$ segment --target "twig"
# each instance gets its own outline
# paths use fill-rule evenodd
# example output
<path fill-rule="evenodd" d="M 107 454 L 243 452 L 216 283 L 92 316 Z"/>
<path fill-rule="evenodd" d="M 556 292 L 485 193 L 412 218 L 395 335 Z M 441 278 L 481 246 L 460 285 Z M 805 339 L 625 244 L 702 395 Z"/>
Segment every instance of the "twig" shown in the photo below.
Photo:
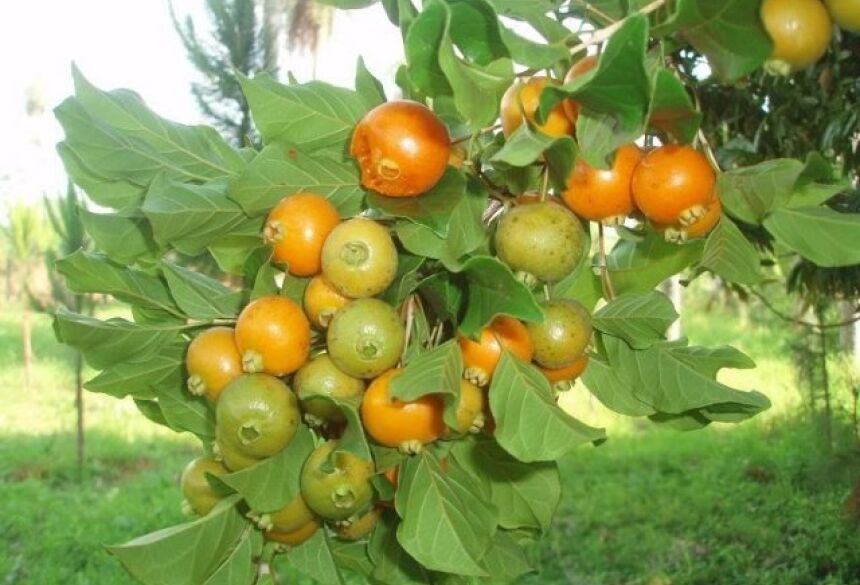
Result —
<path fill-rule="evenodd" d="M 405 333 L 403 349 L 400 360 L 401 367 L 408 351 L 414 320 L 415 302 L 414 295 L 410 294 L 407 298 L 405 305 L 406 316 L 405 317 Z"/>
<path fill-rule="evenodd" d="M 860 321 L 860 315 L 844 321 L 833 323 L 815 323 L 803 320 L 799 317 L 791 316 L 775 307 L 762 293 L 752 288 L 748 288 L 747 291 L 763 303 L 763 305 L 779 318 L 783 320 L 797 325 L 816 330 L 841 328 L 849 326 Z"/>
<path fill-rule="evenodd" d="M 608 270 L 607 259 L 605 244 L 604 227 L 602 223 L 598 221 L 598 240 L 599 262 L 599 267 L 601 275 L 602 286 L 605 298 L 609 301 L 615 300 L 615 293 Z"/>
<path fill-rule="evenodd" d="M 630 16 L 629 16 L 601 29 L 597 30 L 592 34 L 588 40 L 580 43 L 571 48 L 571 54 L 584 50 L 593 45 L 601 43 L 609 38 L 626 23 Z M 667 0 L 656 0 L 641 9 L 635 14 L 640 14 L 647 15 L 657 10 L 665 4 Z"/>
<path fill-rule="evenodd" d="M 540 201 L 545 201 L 547 196 L 549 183 L 549 167 L 545 163 L 543 171 L 542 184 L 540 195 Z"/>
<path fill-rule="evenodd" d="M 454 145 L 473 139 L 475 136 L 486 133 L 492 132 L 501 128 L 501 124 L 494 124 L 496 125 L 489 126 L 482 128 L 477 132 L 451 141 L 451 144 Z"/>

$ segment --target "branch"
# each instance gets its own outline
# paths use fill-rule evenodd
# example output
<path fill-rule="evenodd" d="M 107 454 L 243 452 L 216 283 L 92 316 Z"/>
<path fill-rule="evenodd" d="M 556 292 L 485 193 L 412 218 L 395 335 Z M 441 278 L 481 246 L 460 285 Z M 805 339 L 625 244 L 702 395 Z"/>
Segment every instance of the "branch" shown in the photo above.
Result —
<path fill-rule="evenodd" d="M 763 303 L 763 305 L 775 315 L 786 322 L 812 329 L 820 330 L 841 328 L 849 326 L 860 321 L 860 314 L 853 318 L 844 321 L 832 323 L 815 323 L 803 320 L 799 317 L 792 316 L 778 309 L 768 300 L 764 294 L 752 288 L 748 288 L 747 291 Z"/>
<path fill-rule="evenodd" d="M 598 239 L 599 261 L 599 267 L 601 275 L 601 279 L 604 296 L 608 301 L 614 300 L 616 295 L 610 277 L 607 264 L 607 258 L 605 246 L 604 227 L 603 222 L 598 222 Z"/>
<path fill-rule="evenodd" d="M 571 53 L 575 53 L 584 50 L 593 45 L 601 43 L 611 37 L 615 32 L 621 28 L 632 15 L 630 15 L 602 29 L 596 30 L 587 41 L 582 42 L 571 48 Z M 665 4 L 667 0 L 656 0 L 633 14 L 638 14 L 647 15 L 657 10 Z"/>

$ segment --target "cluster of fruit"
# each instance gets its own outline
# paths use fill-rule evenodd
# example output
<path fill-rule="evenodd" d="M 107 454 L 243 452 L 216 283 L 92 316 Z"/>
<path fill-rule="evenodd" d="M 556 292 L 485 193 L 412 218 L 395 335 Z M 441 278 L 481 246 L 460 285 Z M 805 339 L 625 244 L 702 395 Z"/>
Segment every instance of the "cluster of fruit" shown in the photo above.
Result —
<path fill-rule="evenodd" d="M 581 157 L 577 159 L 561 195 L 561 200 L 580 218 L 609 225 L 621 225 L 628 216 L 640 213 L 669 241 L 680 242 L 707 235 L 720 219 L 721 207 L 715 186 L 717 176 L 705 156 L 690 146 L 669 145 L 644 150 L 635 144 L 629 144 L 617 149 L 611 169 L 596 169 Z M 541 123 L 536 119 L 541 93 L 548 84 L 558 84 L 554 79 L 538 76 L 517 82 L 508 89 L 501 102 L 502 130 L 509 137 L 526 121 L 539 131 L 551 137 L 574 136 L 580 107 L 572 100 L 565 100 L 555 106 Z M 569 83 L 595 68 L 598 62 L 597 57 L 589 55 L 572 66 L 563 82 Z M 503 251 L 498 255 L 507 262 Z M 533 198 L 519 200 L 530 203 Z"/>
<path fill-rule="evenodd" d="M 844 29 L 856 33 L 860 32 L 860 3 L 856 0 L 827 0 L 823 3 L 819 0 L 764 0 L 761 9 L 762 21 L 774 45 L 768 68 L 776 73 L 787 74 L 809 67 L 819 61 L 826 53 L 831 43 L 834 23 Z"/>

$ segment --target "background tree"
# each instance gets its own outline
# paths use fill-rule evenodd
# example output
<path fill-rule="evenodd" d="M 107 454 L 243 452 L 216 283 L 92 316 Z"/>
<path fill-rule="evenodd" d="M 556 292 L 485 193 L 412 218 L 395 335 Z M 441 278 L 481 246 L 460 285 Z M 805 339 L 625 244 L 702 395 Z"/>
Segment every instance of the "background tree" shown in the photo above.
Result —
<path fill-rule="evenodd" d="M 723 169 L 753 165 L 771 159 L 789 157 L 804 159 L 812 152 L 819 152 L 832 167 L 834 175 L 843 177 L 850 186 L 826 203 L 838 212 L 857 213 L 860 208 L 860 190 L 858 186 L 858 168 L 860 164 L 860 110 L 855 106 L 860 100 L 860 64 L 856 57 L 860 50 L 860 36 L 841 31 L 836 33 L 830 52 L 816 65 L 791 76 L 783 77 L 757 71 L 735 86 L 720 85 L 711 77 L 702 79 L 700 74 L 705 59 L 694 51 L 686 50 L 676 53 L 678 68 L 687 83 L 694 87 L 703 116 L 702 129 Z M 831 421 L 833 408 L 827 360 L 842 339 L 844 348 L 854 352 L 853 325 L 860 316 L 860 265 L 828 268 L 778 248 L 766 229 L 740 224 L 746 235 L 777 260 L 785 277 L 781 284 L 788 296 L 783 302 L 772 300 L 775 287 L 738 289 L 741 294 L 757 297 L 765 306 L 812 335 L 800 335 L 794 347 L 801 383 L 806 387 L 812 413 L 820 412 L 827 443 L 832 443 Z M 781 310 L 777 304 L 794 305 L 793 309 Z"/>
<path fill-rule="evenodd" d="M 10 206 L 8 214 L 8 225 L 2 229 L 6 243 L 6 248 L 9 255 L 7 263 L 7 282 L 14 298 L 23 299 L 37 266 L 44 253 L 51 246 L 52 236 L 39 208 L 22 201 L 18 201 Z M 32 382 L 32 366 L 33 356 L 31 334 L 31 319 L 29 303 L 24 303 L 21 324 L 21 337 L 25 388 L 29 390 Z"/>
<path fill-rule="evenodd" d="M 78 195 L 74 185 L 69 183 L 65 195 L 54 198 L 44 198 L 44 205 L 51 227 L 56 237 L 56 245 L 46 250 L 44 256 L 50 286 L 49 295 L 30 295 L 32 303 L 40 311 L 54 314 L 59 307 L 92 316 L 94 310 L 94 299 L 92 295 L 75 294 L 66 287 L 63 280 L 54 268 L 55 261 L 79 250 L 88 248 L 89 243 L 80 214 L 86 212 L 84 203 Z M 82 476 L 85 450 L 85 429 L 83 391 L 83 358 L 80 352 L 75 350 L 75 367 L 76 451 L 79 477 Z"/>

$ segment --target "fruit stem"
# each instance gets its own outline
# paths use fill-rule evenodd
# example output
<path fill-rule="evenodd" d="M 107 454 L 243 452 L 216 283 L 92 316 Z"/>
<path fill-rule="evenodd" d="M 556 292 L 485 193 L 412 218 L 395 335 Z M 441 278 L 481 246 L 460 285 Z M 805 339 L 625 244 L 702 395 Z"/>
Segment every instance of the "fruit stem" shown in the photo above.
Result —
<path fill-rule="evenodd" d="M 603 224 L 598 222 L 598 237 L 599 265 L 604 296 L 609 302 L 615 299 L 615 293 L 608 270 L 607 261 L 604 230 Z"/>
<path fill-rule="evenodd" d="M 478 132 L 452 140 L 451 143 L 452 146 L 465 142 L 472 139 L 476 136 L 482 134 L 492 132 L 501 128 L 501 124 L 496 124 L 481 128 Z"/>
<path fill-rule="evenodd" d="M 406 354 L 408 350 L 413 326 L 414 321 L 415 303 L 415 299 L 414 295 L 409 295 L 404 303 L 405 315 L 405 335 L 403 348 L 398 367 L 402 367 Z"/>
<path fill-rule="evenodd" d="M 543 202 L 545 201 L 547 196 L 549 183 L 549 166 L 545 164 L 543 170 L 542 185 L 540 195 L 540 201 Z"/>

